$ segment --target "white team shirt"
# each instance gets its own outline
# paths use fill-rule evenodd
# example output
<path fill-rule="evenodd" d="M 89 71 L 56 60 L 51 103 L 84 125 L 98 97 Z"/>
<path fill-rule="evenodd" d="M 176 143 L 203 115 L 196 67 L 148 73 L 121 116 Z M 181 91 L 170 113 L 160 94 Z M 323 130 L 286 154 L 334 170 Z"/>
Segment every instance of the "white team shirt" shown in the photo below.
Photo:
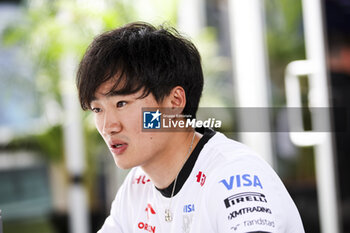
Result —
<path fill-rule="evenodd" d="M 300 216 L 294 203 L 280 179 L 270 166 L 251 150 L 242 144 L 227 138 L 222 134 L 218 132 L 210 138 L 205 133 L 190 157 L 195 166 L 186 164 L 183 169 L 187 166 L 189 175 L 182 183 L 175 185 L 181 188 L 172 199 L 171 210 L 173 214 L 173 219 L 170 223 L 165 221 L 165 209 L 169 207 L 170 198 L 165 196 L 151 182 L 141 168 L 137 167 L 132 169 L 118 192 L 112 204 L 110 215 L 98 233 L 232 233 L 255 232 L 292 233 L 303 233 L 304 231 Z"/>

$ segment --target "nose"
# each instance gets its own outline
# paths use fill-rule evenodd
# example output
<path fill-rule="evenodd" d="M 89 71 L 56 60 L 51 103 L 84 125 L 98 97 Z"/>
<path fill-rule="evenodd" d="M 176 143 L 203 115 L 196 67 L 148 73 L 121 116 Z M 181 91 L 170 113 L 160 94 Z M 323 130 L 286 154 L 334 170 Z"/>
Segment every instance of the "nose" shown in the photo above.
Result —
<path fill-rule="evenodd" d="M 103 118 L 103 122 L 102 129 L 101 131 L 104 136 L 110 136 L 120 132 L 122 130 L 122 126 L 120 121 L 117 116 L 117 115 L 112 112 L 105 111 Z"/>

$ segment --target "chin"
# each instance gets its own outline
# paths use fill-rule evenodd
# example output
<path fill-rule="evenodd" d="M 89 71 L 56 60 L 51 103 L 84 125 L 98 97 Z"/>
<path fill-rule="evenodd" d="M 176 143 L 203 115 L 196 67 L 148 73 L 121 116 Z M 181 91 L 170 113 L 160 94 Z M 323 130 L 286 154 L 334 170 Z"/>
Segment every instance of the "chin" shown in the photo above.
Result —
<path fill-rule="evenodd" d="M 121 169 L 125 170 L 130 169 L 136 166 L 136 165 L 126 162 L 126 164 L 124 161 L 124 163 L 121 161 L 119 160 L 118 162 L 118 159 L 114 159 L 116 166 Z"/>

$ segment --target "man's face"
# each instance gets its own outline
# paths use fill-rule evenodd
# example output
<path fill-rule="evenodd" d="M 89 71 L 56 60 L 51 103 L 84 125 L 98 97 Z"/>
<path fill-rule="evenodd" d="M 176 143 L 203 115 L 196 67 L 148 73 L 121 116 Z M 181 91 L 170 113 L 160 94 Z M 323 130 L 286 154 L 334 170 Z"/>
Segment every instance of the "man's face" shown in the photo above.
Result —
<path fill-rule="evenodd" d="M 105 141 L 111 152 L 117 166 L 124 169 L 128 169 L 137 166 L 145 166 L 156 160 L 166 149 L 167 142 L 169 138 L 168 133 L 154 132 L 142 132 L 142 107 L 148 107 L 157 108 L 162 106 L 157 102 L 151 93 L 146 98 L 139 99 L 143 91 L 128 95 L 107 95 L 114 83 L 110 80 L 102 84 L 97 90 L 95 94 L 95 99 L 91 103 L 91 108 L 93 112 L 96 127 L 99 132 Z"/>

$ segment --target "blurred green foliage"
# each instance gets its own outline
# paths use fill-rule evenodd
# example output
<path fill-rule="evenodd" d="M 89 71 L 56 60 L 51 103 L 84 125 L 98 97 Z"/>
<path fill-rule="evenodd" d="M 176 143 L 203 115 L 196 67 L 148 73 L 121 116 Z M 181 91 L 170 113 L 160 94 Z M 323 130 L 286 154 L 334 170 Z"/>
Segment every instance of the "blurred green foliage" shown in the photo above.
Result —
<path fill-rule="evenodd" d="M 266 17 L 267 44 L 268 50 L 270 70 L 271 79 L 276 89 L 273 90 L 275 95 L 273 99 L 274 103 L 275 104 L 280 106 L 285 104 L 284 77 L 285 68 L 288 63 L 294 60 L 300 60 L 305 58 L 304 36 L 303 32 L 302 9 L 301 0 L 269 0 L 265 1 Z"/>
<path fill-rule="evenodd" d="M 24 150 L 22 149 L 39 152 L 39 154 L 50 161 L 54 162 L 58 162 L 62 161 L 63 157 L 63 152 L 64 148 L 63 143 L 63 134 L 61 125 L 56 125 L 46 129 L 46 130 L 42 132 L 37 134 L 27 135 L 15 137 L 12 141 L 5 145 L 3 149 L 10 151 L 13 150 Z"/>
<path fill-rule="evenodd" d="M 59 0 L 55 1 L 45 0 L 31 0 L 25 2 L 21 7 L 23 17 L 14 22 L 6 28 L 2 41 L 4 45 L 21 47 L 31 59 L 34 65 L 35 75 L 35 86 L 40 98 L 38 105 L 43 106 L 45 102 L 53 101 L 59 103 L 62 112 L 64 112 L 61 99 L 63 86 L 61 81 L 64 74 L 60 69 L 60 63 L 67 53 L 81 57 L 88 46 L 96 35 L 133 21 L 143 20 L 140 16 L 140 11 L 146 17 L 145 12 L 136 8 L 139 0 L 123 1 L 104 0 L 96 1 L 89 0 L 83 1 Z M 21 148 L 29 148 L 38 150 L 50 159 L 57 160 L 63 159 L 62 120 L 61 118 L 61 123 L 52 125 L 48 124 L 48 129 L 41 133 L 34 135 L 23 136 L 15 138 L 7 147 L 12 149 L 16 147 Z M 161 7 L 154 7 L 159 4 L 159 0 L 152 0 L 148 2 L 149 7 L 156 8 L 160 15 L 156 20 L 163 20 L 166 16 L 168 24 L 174 24 L 176 20 L 176 7 L 177 1 L 173 0 L 166 3 L 162 2 Z M 94 149 L 90 149 L 95 143 L 91 141 L 96 139 L 97 134 L 95 130 L 87 130 L 86 135 L 94 135 L 91 137 L 86 137 L 87 152 L 94 151 Z M 83 121 L 85 130 L 89 127 L 85 124 L 91 124 L 91 122 Z"/>
<path fill-rule="evenodd" d="M 103 31 L 108 30 L 126 23 L 134 16 L 133 7 L 126 3 L 122 3 L 118 1 L 95 1 L 95 7 L 92 1 L 81 2 L 64 0 L 54 1 L 43 0 L 41 1 L 29 1 L 22 7 L 23 17 L 8 27 L 4 34 L 3 41 L 5 45 L 10 45 L 17 44 L 30 55 L 33 61 L 36 73 L 36 86 L 42 97 L 43 98 L 52 98 L 60 102 L 61 93 L 59 63 L 67 52 L 81 56 L 94 36 Z"/>

